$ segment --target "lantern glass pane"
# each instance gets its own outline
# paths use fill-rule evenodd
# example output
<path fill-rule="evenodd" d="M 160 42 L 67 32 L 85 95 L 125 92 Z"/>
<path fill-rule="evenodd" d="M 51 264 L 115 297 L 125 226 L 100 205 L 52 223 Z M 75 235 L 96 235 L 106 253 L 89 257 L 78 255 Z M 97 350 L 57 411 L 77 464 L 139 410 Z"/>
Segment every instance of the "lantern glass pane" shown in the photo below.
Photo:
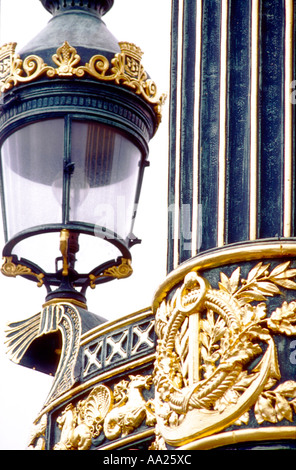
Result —
<path fill-rule="evenodd" d="M 141 153 L 137 146 L 130 141 L 123 133 L 113 127 L 93 122 L 73 121 L 71 132 L 71 160 L 74 164 L 73 171 L 70 182 L 70 220 L 92 223 L 100 227 L 104 227 L 124 238 L 128 237 L 134 210 L 134 204 L 137 186 L 139 169 L 141 157 Z"/>
<path fill-rule="evenodd" d="M 38 122 L 28 125 L 18 130 L 6 139 L 1 149 L 3 180 L 5 204 L 7 219 L 8 239 L 19 232 L 34 226 L 52 223 L 61 223 L 62 217 L 61 197 L 53 186 L 58 174 L 63 171 L 64 146 L 64 119 L 54 119 Z"/>

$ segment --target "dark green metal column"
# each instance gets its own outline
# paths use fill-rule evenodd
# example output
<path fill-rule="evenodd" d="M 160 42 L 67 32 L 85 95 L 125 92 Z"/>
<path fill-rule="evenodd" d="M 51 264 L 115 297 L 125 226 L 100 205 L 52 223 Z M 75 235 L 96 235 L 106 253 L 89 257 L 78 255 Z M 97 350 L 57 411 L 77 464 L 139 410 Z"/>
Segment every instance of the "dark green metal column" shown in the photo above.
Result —
<path fill-rule="evenodd" d="M 170 206 L 168 264 L 168 273 L 182 262 L 201 252 L 221 246 L 251 240 L 294 236 L 294 184 L 292 177 L 294 170 L 294 136 L 290 129 L 294 121 L 294 110 L 289 99 L 290 94 L 288 73 L 293 79 L 293 66 L 289 57 L 294 54 L 294 50 L 286 51 L 290 34 L 294 39 L 294 28 L 290 31 L 287 16 L 288 4 L 282 0 L 253 2 L 249 1 L 235 1 L 205 0 L 201 2 L 172 0 L 172 34 L 170 148 L 169 202 Z"/>
<path fill-rule="evenodd" d="M 296 391 L 295 368 L 296 328 L 295 147 L 295 22 L 296 0 L 172 0 L 170 124 L 169 169 L 169 206 L 167 276 L 155 295 L 153 304 L 158 340 L 155 368 L 155 404 L 159 434 L 162 439 L 158 448 L 190 450 L 211 449 L 294 449 L 296 445 L 295 409 Z"/>

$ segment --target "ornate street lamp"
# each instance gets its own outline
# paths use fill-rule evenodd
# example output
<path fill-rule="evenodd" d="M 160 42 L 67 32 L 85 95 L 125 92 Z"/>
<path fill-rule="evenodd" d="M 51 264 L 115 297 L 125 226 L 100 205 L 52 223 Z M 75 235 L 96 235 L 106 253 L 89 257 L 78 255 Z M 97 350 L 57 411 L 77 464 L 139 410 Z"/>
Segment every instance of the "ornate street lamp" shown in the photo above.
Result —
<path fill-rule="evenodd" d="M 113 7 L 114 0 L 41 0 L 42 5 L 53 15 L 47 27 L 17 54 L 15 44 L 6 44 L 0 50 L 0 75 L 1 105 L 0 128 L 1 172 L 1 199 L 6 243 L 4 247 L 2 273 L 9 276 L 19 275 L 46 287 L 46 301 L 51 302 L 57 299 L 70 300 L 82 305 L 86 302 L 85 295 L 86 289 L 115 278 L 127 277 L 132 273 L 130 248 L 139 241 L 132 233 L 145 168 L 148 164 L 148 143 L 157 130 L 164 96 L 158 97 L 155 85 L 147 75 L 141 63 L 142 51 L 133 44 L 118 42 L 105 26 L 101 17 Z"/>

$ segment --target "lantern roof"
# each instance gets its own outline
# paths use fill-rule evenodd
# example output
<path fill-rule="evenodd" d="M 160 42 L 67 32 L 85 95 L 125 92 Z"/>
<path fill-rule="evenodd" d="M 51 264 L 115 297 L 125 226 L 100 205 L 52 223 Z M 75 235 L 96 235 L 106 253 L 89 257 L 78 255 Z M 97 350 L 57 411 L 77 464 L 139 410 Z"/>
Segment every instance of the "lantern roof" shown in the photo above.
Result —
<path fill-rule="evenodd" d="M 45 27 L 21 49 L 20 54 L 22 57 L 30 54 L 40 54 L 44 60 L 49 61 L 52 53 L 66 41 L 74 47 L 79 49 L 80 54 L 86 61 L 94 53 L 101 53 L 108 56 L 120 52 L 118 40 L 108 29 L 105 23 L 102 19 L 102 14 L 106 13 L 110 9 L 113 4 L 113 0 L 79 1 L 65 1 L 41 0 L 43 5 L 53 16 Z"/>

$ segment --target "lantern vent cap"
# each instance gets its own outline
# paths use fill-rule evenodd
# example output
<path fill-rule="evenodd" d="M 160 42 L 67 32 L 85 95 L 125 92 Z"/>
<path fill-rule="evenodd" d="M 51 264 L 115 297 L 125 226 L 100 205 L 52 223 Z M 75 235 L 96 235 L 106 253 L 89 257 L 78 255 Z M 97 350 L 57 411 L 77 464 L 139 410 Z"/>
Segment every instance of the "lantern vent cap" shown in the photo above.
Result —
<path fill-rule="evenodd" d="M 62 13 L 66 11 L 77 10 L 82 10 L 101 16 L 105 15 L 112 7 L 114 3 L 114 0 L 40 0 L 45 9 L 53 15 L 57 15 Z"/>

